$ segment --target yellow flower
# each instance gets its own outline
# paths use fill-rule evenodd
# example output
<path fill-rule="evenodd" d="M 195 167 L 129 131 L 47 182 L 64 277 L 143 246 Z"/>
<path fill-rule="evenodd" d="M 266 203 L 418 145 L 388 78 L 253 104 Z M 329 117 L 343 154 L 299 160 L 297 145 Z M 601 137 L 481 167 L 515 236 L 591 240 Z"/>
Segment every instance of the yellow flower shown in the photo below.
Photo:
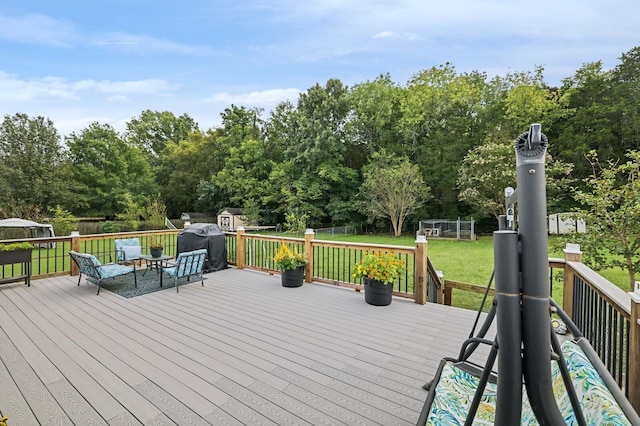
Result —
<path fill-rule="evenodd" d="M 273 259 L 277 267 L 282 270 L 288 270 L 293 269 L 306 263 L 306 258 L 303 253 L 299 253 L 296 247 L 294 247 L 293 253 L 289 248 L 285 242 L 283 241 L 280 248 L 276 254 Z"/>
<path fill-rule="evenodd" d="M 406 271 L 405 265 L 406 261 L 398 259 L 396 254 L 377 251 L 372 252 L 364 251 L 359 262 L 354 265 L 354 269 L 353 278 L 362 278 L 366 277 L 388 283 L 392 282 L 399 277 L 402 272 Z"/>

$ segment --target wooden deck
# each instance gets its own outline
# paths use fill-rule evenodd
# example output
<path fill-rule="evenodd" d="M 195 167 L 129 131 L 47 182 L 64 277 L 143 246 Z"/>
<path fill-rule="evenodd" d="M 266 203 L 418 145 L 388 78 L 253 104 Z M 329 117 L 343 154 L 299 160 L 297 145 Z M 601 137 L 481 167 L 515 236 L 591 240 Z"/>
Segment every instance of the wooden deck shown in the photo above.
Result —
<path fill-rule="evenodd" d="M 127 300 L 104 289 L 97 297 L 93 285 L 69 276 L 37 280 L 29 287 L 19 283 L 0 286 L 0 413 L 10 416 L 8 425 L 177 424 L 319 425 L 324 424 L 366 425 L 415 425 L 427 393 L 420 387 L 433 376 L 442 356 L 455 356 L 474 323 L 475 312 L 434 304 L 421 305 L 397 297 L 389 307 L 376 307 L 365 304 L 363 293 L 321 284 L 307 284 L 299 288 L 282 288 L 279 276 L 244 270 L 229 269 L 205 275 L 205 286 L 195 283 L 182 286 L 179 294 L 169 289 Z"/>

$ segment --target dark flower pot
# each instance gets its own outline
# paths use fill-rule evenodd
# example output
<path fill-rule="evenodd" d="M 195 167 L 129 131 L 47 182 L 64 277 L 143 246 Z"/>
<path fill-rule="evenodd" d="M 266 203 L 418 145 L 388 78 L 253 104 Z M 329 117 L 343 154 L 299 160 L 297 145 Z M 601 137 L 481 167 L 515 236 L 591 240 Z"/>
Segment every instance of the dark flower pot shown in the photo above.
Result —
<path fill-rule="evenodd" d="M 151 248 L 150 251 L 151 256 L 155 258 L 161 257 L 163 252 L 163 248 Z"/>
<path fill-rule="evenodd" d="M 392 300 L 393 287 L 393 283 L 386 284 L 380 281 L 371 279 L 364 277 L 364 285 L 365 301 L 369 304 L 377 306 L 386 306 L 390 304 Z"/>
<path fill-rule="evenodd" d="M 303 285 L 304 277 L 305 265 L 300 265 L 294 269 L 281 271 L 281 280 L 282 286 L 287 287 L 299 287 Z"/>

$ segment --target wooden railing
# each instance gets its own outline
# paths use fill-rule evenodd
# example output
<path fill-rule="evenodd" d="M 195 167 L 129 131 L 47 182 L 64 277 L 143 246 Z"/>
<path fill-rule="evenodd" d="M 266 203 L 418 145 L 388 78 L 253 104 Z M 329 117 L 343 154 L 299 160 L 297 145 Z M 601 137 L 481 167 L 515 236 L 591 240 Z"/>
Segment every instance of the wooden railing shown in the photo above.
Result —
<path fill-rule="evenodd" d="M 428 301 L 442 303 L 442 280 L 427 257 L 427 240 L 419 240 L 414 247 L 349 243 L 315 240 L 313 232 L 305 234 L 305 238 L 296 238 L 248 234 L 241 230 L 235 232 L 225 232 L 228 264 L 236 265 L 239 269 L 248 268 L 273 273 L 280 273 L 272 260 L 283 241 L 293 248 L 306 254 L 308 261 L 305 272 L 305 278 L 308 283 L 314 281 L 349 287 L 360 290 L 362 286 L 361 280 L 352 277 L 353 267 L 365 251 L 380 251 L 393 253 L 406 262 L 407 268 L 406 272 L 394 285 L 394 294 L 413 299 L 418 303 L 424 304 Z M 132 232 L 44 238 L 11 241 L 26 241 L 36 244 L 47 245 L 51 248 L 36 248 L 33 253 L 32 279 L 67 274 L 77 275 L 76 265 L 72 264 L 68 255 L 69 250 L 93 254 L 105 263 L 115 259 L 114 239 L 138 237 L 143 247 L 148 246 L 148 240 L 151 235 L 162 235 L 164 240 L 164 254 L 175 255 L 177 250 L 177 236 L 180 230 L 164 230 L 159 231 Z M 12 267 L 6 267 L 1 270 L 0 278 L 10 277 L 20 275 L 22 271 Z"/>
<path fill-rule="evenodd" d="M 32 279 L 69 274 L 77 275 L 76 265 L 72 263 L 68 254 L 70 250 L 93 254 L 103 263 L 115 260 L 114 239 L 138 237 L 143 247 L 147 247 L 149 237 L 154 234 L 161 235 L 164 243 L 164 253 L 175 256 L 177 247 L 176 241 L 179 230 L 164 230 L 162 231 L 152 231 L 74 236 L 38 238 L 19 240 L 5 240 L 0 243 L 9 243 L 19 241 L 27 241 L 37 246 L 32 252 Z M 0 266 L 0 279 L 21 275 L 21 265 L 5 265 L 4 267 Z"/>
<path fill-rule="evenodd" d="M 231 246 L 235 247 L 235 258 L 233 263 L 240 269 L 247 268 L 274 273 L 280 273 L 272 260 L 283 241 L 292 248 L 307 255 L 307 264 L 305 270 L 305 282 L 316 281 L 360 290 L 362 286 L 361 279 L 357 279 L 352 276 L 355 265 L 366 251 L 379 251 L 393 253 L 406 262 L 407 272 L 394 283 L 394 295 L 410 298 L 421 304 L 431 301 L 441 303 L 442 282 L 427 256 L 427 243 L 425 239 L 416 241 L 415 247 L 338 242 L 321 240 L 315 240 L 313 230 L 306 231 L 305 238 L 296 238 L 248 234 L 241 229 L 234 233 L 227 233 L 227 249 Z M 235 234 L 235 241 L 230 245 L 230 234 Z"/>

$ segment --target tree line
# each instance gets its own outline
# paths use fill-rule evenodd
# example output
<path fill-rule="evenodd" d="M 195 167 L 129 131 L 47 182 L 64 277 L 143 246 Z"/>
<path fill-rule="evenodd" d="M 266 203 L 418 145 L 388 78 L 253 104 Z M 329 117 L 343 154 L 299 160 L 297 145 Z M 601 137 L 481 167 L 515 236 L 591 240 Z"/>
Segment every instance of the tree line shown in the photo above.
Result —
<path fill-rule="evenodd" d="M 459 72 L 449 63 L 417 72 L 403 85 L 385 75 L 348 87 L 337 78 L 308 88 L 294 101 L 281 102 L 271 111 L 232 105 L 221 113 L 221 126 L 204 130 L 187 114 L 176 116 L 172 112 L 147 110 L 126 123 L 126 130 L 119 132 L 108 124 L 96 122 L 61 139 L 51 119 L 18 113 L 4 116 L 0 131 L 0 216 L 37 219 L 58 210 L 78 216 L 144 216 L 145 206 L 164 204 L 169 217 L 179 217 L 182 212 L 199 211 L 216 214 L 225 207 L 240 207 L 249 218 L 264 224 L 291 222 L 307 226 L 369 224 L 371 229 L 403 228 L 408 223 L 427 218 L 490 217 L 500 213 L 502 191 L 516 165 L 511 159 L 513 140 L 537 121 L 549 139 L 550 174 L 557 189 L 550 192 L 550 208 L 558 213 L 579 205 L 572 192 L 587 189 L 586 180 L 594 171 L 587 155 L 594 150 L 602 162 L 623 160 L 629 150 L 637 150 L 640 142 L 640 46 L 622 54 L 616 67 L 606 70 L 600 61 L 585 64 L 556 88 L 544 83 L 544 67 L 492 77 L 481 71 Z"/>

